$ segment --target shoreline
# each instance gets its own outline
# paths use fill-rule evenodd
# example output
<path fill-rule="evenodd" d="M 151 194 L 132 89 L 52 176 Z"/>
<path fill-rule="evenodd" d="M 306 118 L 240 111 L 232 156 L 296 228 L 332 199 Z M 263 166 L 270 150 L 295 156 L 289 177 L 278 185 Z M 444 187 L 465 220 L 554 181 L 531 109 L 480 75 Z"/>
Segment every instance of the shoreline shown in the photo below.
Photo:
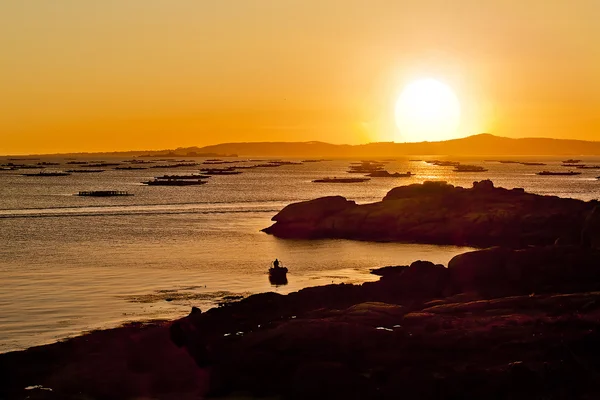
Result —
<path fill-rule="evenodd" d="M 178 320 L 131 324 L 118 328 L 96 331 L 64 341 L 0 355 L 0 367 L 9 372 L 10 380 L 1 388 L 0 395 L 8 399 L 22 398 L 35 392 L 36 398 L 131 398 L 140 397 L 177 398 L 220 397 L 242 392 L 252 398 L 259 396 L 280 396 L 284 398 L 389 398 L 402 393 L 408 398 L 439 398 L 439 389 L 449 396 L 470 392 L 462 398 L 478 398 L 491 390 L 500 390 L 498 398 L 509 398 L 509 394 L 553 393 L 550 384 L 574 394 L 600 393 L 600 385 L 594 385 L 596 358 L 600 353 L 600 257 L 600 251 L 573 246 L 550 246 L 521 249 L 494 248 L 465 253 L 453 258 L 447 267 L 422 261 L 406 266 L 377 269 L 380 280 L 359 285 L 345 284 L 310 287 L 286 295 L 262 293 L 204 312 L 194 307 L 189 315 Z M 36 384 L 53 390 L 23 390 Z M 473 376 L 480 382 L 474 387 Z M 581 369 L 586 364 L 593 370 Z"/>

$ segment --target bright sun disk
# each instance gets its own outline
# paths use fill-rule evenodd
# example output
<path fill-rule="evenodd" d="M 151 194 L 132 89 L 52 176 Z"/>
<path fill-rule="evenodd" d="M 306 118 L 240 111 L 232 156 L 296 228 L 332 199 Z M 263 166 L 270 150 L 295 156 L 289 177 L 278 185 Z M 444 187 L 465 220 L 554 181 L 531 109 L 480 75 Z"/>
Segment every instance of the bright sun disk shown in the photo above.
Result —
<path fill-rule="evenodd" d="M 460 122 L 460 102 L 449 86 L 434 79 L 422 79 L 411 83 L 404 88 L 395 105 L 395 115 L 396 123 L 399 129 L 399 140 L 408 142 L 433 141 L 445 140 L 454 138 Z"/>

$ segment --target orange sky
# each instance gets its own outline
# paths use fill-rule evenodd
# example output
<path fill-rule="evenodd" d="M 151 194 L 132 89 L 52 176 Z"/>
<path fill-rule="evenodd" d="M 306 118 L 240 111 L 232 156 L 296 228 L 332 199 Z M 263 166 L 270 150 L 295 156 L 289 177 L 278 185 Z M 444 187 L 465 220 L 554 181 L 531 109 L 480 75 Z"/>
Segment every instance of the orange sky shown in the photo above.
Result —
<path fill-rule="evenodd" d="M 545 0 L 425 0 L 413 1 L 389 0 L 161 0 L 44 0 L 0 1 L 0 154 L 169 148 L 234 141 L 317 140 L 339 143 L 403 140 L 394 124 L 393 106 L 404 84 L 428 76 L 451 85 L 462 105 L 462 120 L 457 136 L 486 132 L 509 137 L 538 136 L 600 140 L 600 0 L 549 1 Z"/>

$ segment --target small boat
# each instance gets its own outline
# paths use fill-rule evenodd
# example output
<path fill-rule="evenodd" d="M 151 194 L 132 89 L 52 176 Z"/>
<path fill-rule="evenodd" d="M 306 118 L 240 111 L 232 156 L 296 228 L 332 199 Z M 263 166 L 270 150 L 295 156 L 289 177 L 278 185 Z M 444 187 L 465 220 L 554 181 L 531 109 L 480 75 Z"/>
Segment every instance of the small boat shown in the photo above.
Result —
<path fill-rule="evenodd" d="M 268 270 L 269 276 L 269 280 L 271 284 L 276 285 L 284 285 L 288 283 L 287 277 L 288 269 L 280 264 L 279 260 L 275 260 L 272 264 L 272 267 Z"/>
<path fill-rule="evenodd" d="M 388 171 L 382 170 L 384 171 L 375 171 L 367 175 L 369 177 L 374 177 L 393 178 L 410 177 L 414 175 L 409 171 L 405 173 L 401 173 L 395 172 L 397 173 L 389 173 Z"/>
<path fill-rule="evenodd" d="M 489 171 L 483 167 L 474 165 L 456 165 L 454 169 L 454 172 L 484 172 Z"/>
<path fill-rule="evenodd" d="M 106 197 L 127 196 L 133 196 L 133 194 L 129 193 L 126 191 L 105 190 L 103 191 L 80 191 L 77 196 L 99 197 Z"/>
<path fill-rule="evenodd" d="M 307 160 L 302 160 L 302 163 L 314 163 L 328 161 L 330 160 L 322 159 L 305 159 Z"/>
<path fill-rule="evenodd" d="M 210 175 L 198 174 L 193 174 L 189 175 L 164 175 L 160 177 L 156 177 L 156 179 L 176 179 L 180 180 L 201 179 L 205 179 L 210 177 Z"/>
<path fill-rule="evenodd" d="M 542 171 L 537 173 L 537 175 L 544 176 L 566 176 L 581 175 L 581 172 L 571 171 L 566 172 L 546 171 Z"/>
<path fill-rule="evenodd" d="M 519 164 L 527 166 L 542 166 L 546 165 L 545 163 L 537 162 L 522 162 Z"/>
<path fill-rule="evenodd" d="M 24 164 L 20 164 L 10 165 L 10 163 L 9 162 L 9 166 L 13 166 L 18 168 L 19 169 L 44 169 L 47 167 L 43 166 L 34 165 Z"/>
<path fill-rule="evenodd" d="M 570 159 L 562 161 L 564 164 L 576 164 L 581 162 L 583 160 L 575 159 Z"/>
<path fill-rule="evenodd" d="M 579 165 L 575 167 L 578 169 L 600 169 L 600 165 L 589 165 L 591 166 L 583 165 Z"/>
<path fill-rule="evenodd" d="M 433 160 L 429 160 L 431 161 L 426 161 L 427 163 L 435 166 L 450 167 L 457 167 L 461 163 L 457 161 L 449 161 Z"/>
<path fill-rule="evenodd" d="M 383 163 L 376 161 L 362 161 L 358 163 L 352 163 L 349 168 L 348 173 L 367 174 L 374 173 L 372 172 L 382 171 L 385 165 Z"/>
<path fill-rule="evenodd" d="M 63 176 L 67 176 L 71 175 L 70 173 L 66 172 L 58 172 L 60 171 L 55 172 L 51 172 L 39 171 L 41 172 L 33 173 L 25 173 L 21 175 L 23 176 L 36 177 L 52 177 Z"/>
<path fill-rule="evenodd" d="M 70 169 L 72 170 L 68 170 L 65 172 L 72 173 L 100 173 L 106 171 L 103 169 Z"/>
<path fill-rule="evenodd" d="M 143 167 L 125 166 L 114 167 L 115 170 L 143 170 L 148 169 L 147 167 Z"/>
<path fill-rule="evenodd" d="M 335 178 L 328 178 L 318 179 L 311 181 L 314 183 L 358 183 L 365 182 L 371 180 L 368 178 L 337 178 L 333 177 Z"/>
<path fill-rule="evenodd" d="M 201 180 L 189 180 L 169 179 L 165 179 L 155 178 L 154 180 L 143 182 L 142 183 L 146 185 L 153 186 L 183 186 L 202 185 L 208 182 Z"/>
<path fill-rule="evenodd" d="M 176 168 L 189 167 L 193 167 L 198 165 L 198 163 L 190 162 L 192 163 L 187 162 L 182 163 L 168 164 L 154 165 L 149 168 Z"/>

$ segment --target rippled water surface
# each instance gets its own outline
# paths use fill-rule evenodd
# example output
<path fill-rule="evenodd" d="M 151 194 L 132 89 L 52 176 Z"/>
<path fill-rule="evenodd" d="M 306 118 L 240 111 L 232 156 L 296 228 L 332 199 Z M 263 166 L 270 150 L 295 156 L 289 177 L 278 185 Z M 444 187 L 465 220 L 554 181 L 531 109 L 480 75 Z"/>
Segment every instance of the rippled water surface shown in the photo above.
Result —
<path fill-rule="evenodd" d="M 584 170 L 582 175 L 567 177 L 541 177 L 534 174 L 541 169 L 564 170 L 558 159 L 538 158 L 522 159 L 549 162 L 548 166 L 541 167 L 506 164 L 473 159 L 463 161 L 485 166 L 490 171 L 482 173 L 453 173 L 451 168 L 433 166 L 420 161 L 399 160 L 388 163 L 388 170 L 417 173 L 413 178 L 376 178 L 361 184 L 317 184 L 310 181 L 321 177 L 345 176 L 349 161 L 335 161 L 246 170 L 240 175 L 211 177 L 207 185 L 186 187 L 148 187 L 139 183 L 156 175 L 191 173 L 198 169 L 116 171 L 110 169 L 98 174 L 75 174 L 63 177 L 24 177 L 17 171 L 0 171 L 0 352 L 24 348 L 79 334 L 87 330 L 116 326 L 126 321 L 157 318 L 173 318 L 187 314 L 193 304 L 206 309 L 234 296 L 273 290 L 284 294 L 307 286 L 338 282 L 359 282 L 376 279 L 367 272 L 373 267 L 407 264 L 420 258 L 446 264 L 452 256 L 470 249 L 457 247 L 390 243 L 372 243 L 337 240 L 302 241 L 278 239 L 260 232 L 278 210 L 291 202 L 327 195 L 339 194 L 362 203 L 380 200 L 392 187 L 427 180 L 446 180 L 453 184 L 468 187 L 476 180 L 491 178 L 497 186 L 522 187 L 529 191 L 588 200 L 600 198 L 600 170 Z M 288 286 L 270 286 L 265 273 L 271 260 L 278 256 L 290 270 Z M 135 195 L 130 197 L 96 198 L 74 196 L 79 190 L 126 190 Z M 586 164 L 600 164 L 600 159 L 585 159 Z M 68 169 L 63 165 L 49 168 Z"/>

